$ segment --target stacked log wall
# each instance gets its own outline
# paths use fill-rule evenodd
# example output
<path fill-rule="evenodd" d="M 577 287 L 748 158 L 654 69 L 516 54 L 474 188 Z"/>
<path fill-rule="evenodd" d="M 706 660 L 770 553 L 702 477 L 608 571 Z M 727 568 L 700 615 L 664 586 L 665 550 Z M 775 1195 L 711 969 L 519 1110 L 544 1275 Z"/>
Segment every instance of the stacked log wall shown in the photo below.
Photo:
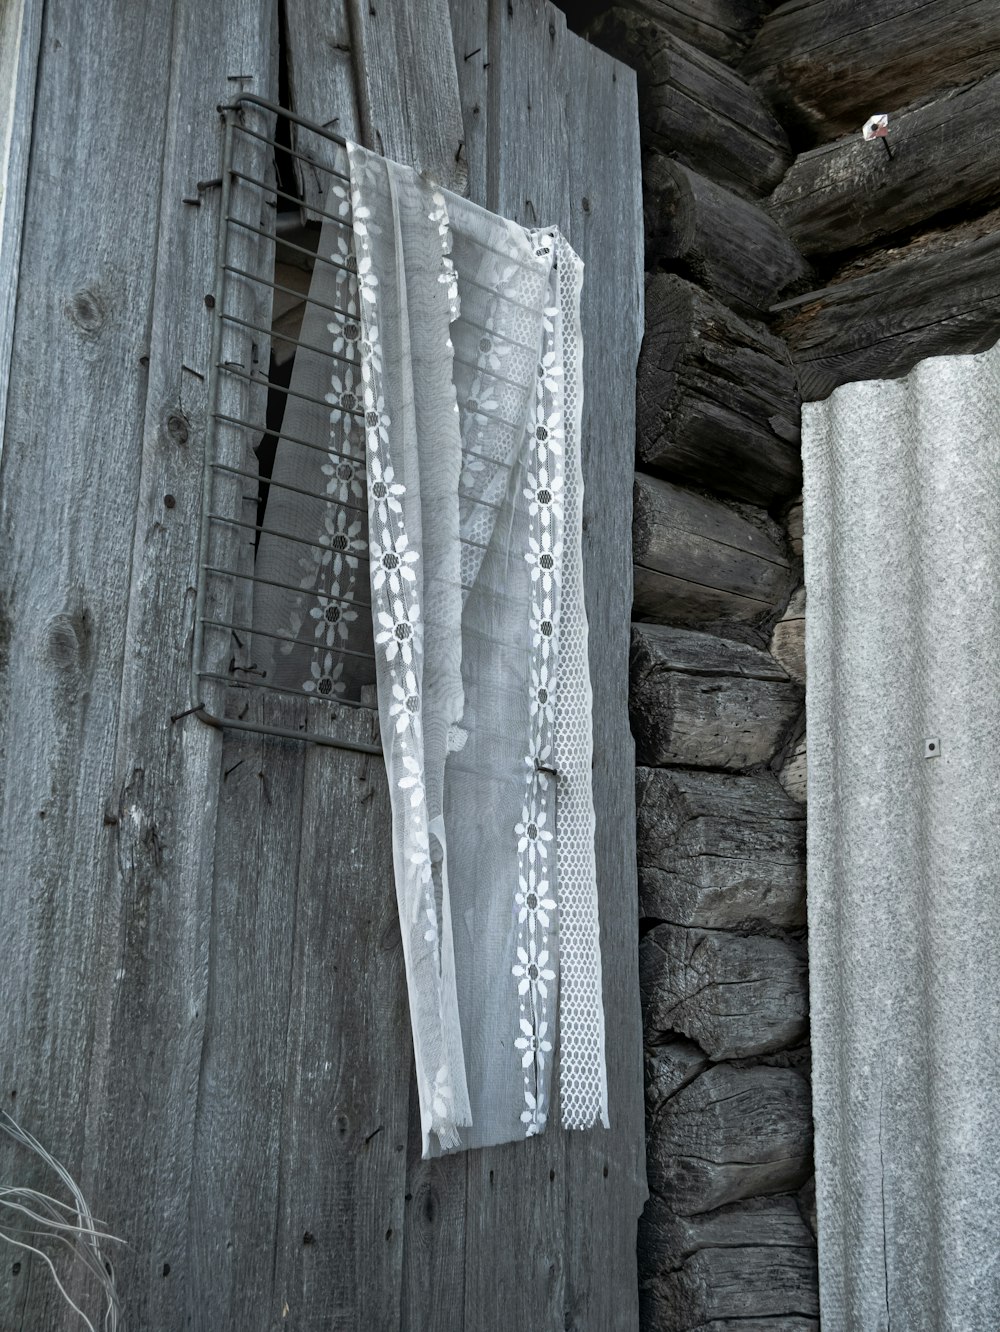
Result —
<path fill-rule="evenodd" d="M 633 533 L 634 593 L 630 709 L 637 754 L 640 968 L 647 1078 L 647 1157 L 651 1198 L 639 1227 L 642 1326 L 652 1332 L 692 1332 L 734 1326 L 788 1332 L 819 1328 L 815 1241 L 810 1221 L 811 1132 L 805 922 L 805 810 L 790 765 L 804 727 L 802 561 L 794 500 L 800 487 L 800 403 L 795 366 L 787 344 L 770 326 L 768 308 L 817 286 L 816 272 L 762 197 L 780 183 L 794 157 L 786 133 L 766 101 L 733 67 L 753 40 L 746 4 L 714 0 L 710 26 L 693 20 L 697 6 L 647 0 L 606 10 L 590 27 L 591 38 L 638 68 L 646 233 L 646 328 L 637 381 L 637 442 Z"/>
<path fill-rule="evenodd" d="M 670 1332 L 766 1328 L 773 1332 L 819 1328 L 811 1163 L 804 850 L 806 811 L 805 670 L 799 439 L 800 406 L 852 380 L 901 377 L 926 356 L 982 351 L 999 337 L 1000 144 L 992 130 L 1000 104 L 1000 5 L 970 0 L 959 23 L 945 0 L 603 0 L 589 14 L 588 35 L 637 67 L 642 137 L 648 323 L 638 376 L 631 713 L 637 753 L 640 961 L 647 1073 L 647 1145 L 651 1198 L 641 1225 L 639 1251 L 644 1327 Z M 860 125 L 874 111 L 889 113 L 889 142 L 863 140 Z"/>

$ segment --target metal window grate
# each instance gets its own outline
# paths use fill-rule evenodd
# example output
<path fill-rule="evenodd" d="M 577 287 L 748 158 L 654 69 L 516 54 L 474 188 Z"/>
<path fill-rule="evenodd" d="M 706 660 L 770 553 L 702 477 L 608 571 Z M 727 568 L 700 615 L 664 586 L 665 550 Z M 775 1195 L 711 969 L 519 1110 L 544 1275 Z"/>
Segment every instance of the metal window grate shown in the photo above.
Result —
<path fill-rule="evenodd" d="M 363 428 L 358 429 L 360 458 L 317 429 L 296 433 L 289 424 L 290 403 L 330 410 L 326 393 L 309 392 L 295 377 L 296 357 L 308 357 L 314 381 L 316 364 L 328 365 L 320 385 L 336 382 L 337 370 L 361 369 L 357 360 L 344 354 L 343 332 L 356 317 L 349 303 L 309 301 L 311 275 L 317 263 L 352 273 L 353 235 L 345 190 L 336 216 L 325 207 L 331 181 L 348 182 L 346 144 L 340 136 L 266 100 L 248 95 L 223 108 L 224 144 L 209 391 L 210 414 L 207 429 L 192 672 L 192 711 L 212 725 L 302 740 L 380 755 L 375 697 L 375 666 L 370 633 L 358 644 L 337 640 L 322 648 L 320 674 L 314 681 L 291 685 L 273 665 L 283 650 L 291 654 L 309 647 L 309 635 L 329 626 L 315 621 L 315 605 L 326 606 L 325 615 L 370 625 Z M 262 544 L 313 549 L 313 564 L 319 565 L 321 543 L 314 532 L 290 531 L 275 518 L 278 492 L 346 514 L 350 532 L 360 523 L 360 534 L 349 553 L 356 575 L 349 596 L 338 583 L 334 595 L 293 576 L 279 577 L 260 571 Z M 358 463 L 351 498 L 274 476 L 274 460 L 291 447 L 325 455 L 330 467 Z M 302 612 L 291 634 L 263 626 L 256 609 L 261 599 L 278 596 Z M 321 312 L 330 340 L 304 339 L 300 332 L 310 309 Z M 317 252 L 320 233 L 344 231 L 337 255 Z"/>

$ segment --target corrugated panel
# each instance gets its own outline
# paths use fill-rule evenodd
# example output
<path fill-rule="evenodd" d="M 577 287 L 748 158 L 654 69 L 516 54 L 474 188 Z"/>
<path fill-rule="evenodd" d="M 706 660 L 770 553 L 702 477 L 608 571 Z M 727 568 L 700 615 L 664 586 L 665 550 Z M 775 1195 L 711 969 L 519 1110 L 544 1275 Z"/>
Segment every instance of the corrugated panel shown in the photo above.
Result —
<path fill-rule="evenodd" d="M 1000 346 L 978 355 L 928 359 L 900 381 L 853 383 L 804 411 L 809 841 L 809 913 L 821 1303 L 824 1332 L 993 1330 L 1000 1316 L 1000 1155 L 996 1143 L 1000 1118 L 1000 708 L 997 665 L 1000 642 Z"/>

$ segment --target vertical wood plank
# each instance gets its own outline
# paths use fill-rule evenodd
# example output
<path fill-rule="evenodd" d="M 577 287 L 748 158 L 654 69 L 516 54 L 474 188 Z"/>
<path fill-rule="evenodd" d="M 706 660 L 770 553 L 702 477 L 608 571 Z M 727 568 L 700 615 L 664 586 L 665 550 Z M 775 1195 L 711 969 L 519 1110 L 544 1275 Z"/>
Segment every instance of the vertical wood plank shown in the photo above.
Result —
<path fill-rule="evenodd" d="M 356 89 L 355 59 L 347 0 L 284 0 L 285 42 L 291 108 L 299 115 L 348 139 L 359 142 L 362 137 Z M 314 133 L 303 131 L 293 123 L 290 127 L 292 145 L 300 153 L 326 166 L 343 170 L 343 156 L 332 142 L 326 143 Z M 329 178 L 325 172 L 314 170 L 296 158 L 295 171 L 305 202 L 312 207 L 322 209 Z"/>
<path fill-rule="evenodd" d="M 637 1326 L 636 1222 L 646 1196 L 641 1017 L 637 963 L 638 913 L 633 772 L 634 748 L 627 715 L 630 612 L 632 595 L 631 516 L 635 422 L 635 375 L 643 324 L 643 245 L 639 132 L 634 72 L 572 34 L 568 37 L 562 76 L 569 124 L 570 240 L 586 265 L 582 297 L 584 342 L 583 464 L 584 474 L 584 572 L 590 636 L 590 669 L 594 695 L 594 790 L 609 1094 L 610 1131 L 568 1135 L 566 1170 L 567 1246 L 567 1329 Z"/>
<path fill-rule="evenodd" d="M 135 1047 L 110 1049 L 110 1008 L 130 959 L 121 955 L 123 926 L 146 938 L 150 907 L 163 889 L 163 862 L 197 855 L 196 845 L 158 802 L 131 800 L 148 762 L 136 753 L 139 776 L 120 783 L 119 726 L 134 534 L 160 553 L 173 550 L 175 538 L 149 493 L 136 523 L 141 468 L 151 453 L 177 449 L 156 428 L 145 430 L 148 337 L 154 303 L 154 267 L 171 60 L 172 2 L 142 7 L 115 0 L 102 10 L 51 0 L 45 7 L 24 221 L 0 489 L 3 680 L 0 690 L 0 750 L 4 755 L 0 899 L 6 934 L 0 991 L 3 1104 L 68 1165 L 99 1215 L 130 1240 L 144 1244 L 148 1233 L 137 1194 L 126 1204 L 116 1161 L 103 1156 L 102 1089 L 106 1078 L 142 1082 L 130 1066 Z M 179 600 L 159 629 L 158 707 L 146 714 L 150 746 L 171 757 L 175 772 L 204 769 L 207 737 L 186 746 L 167 720 L 178 695 L 167 687 L 171 668 L 186 639 L 181 579 L 172 577 L 162 594 Z M 24 1260 L 16 1277 L 9 1262 L 0 1269 L 0 1327 L 61 1327 L 66 1307 L 41 1265 Z M 0 1151 L 1 1177 L 49 1188 L 52 1183 L 23 1156 Z M 145 1284 L 147 1255 L 117 1254 L 124 1281 Z M 68 1289 L 89 1304 L 94 1294 L 73 1278 Z"/>
<path fill-rule="evenodd" d="M 487 207 L 487 163 L 488 147 L 490 40 L 490 0 L 451 0 L 451 24 L 464 134 L 464 156 L 468 172 L 467 192 L 470 199 Z"/>
<path fill-rule="evenodd" d="M 448 0 L 420 0 L 419 5 L 406 0 L 347 0 L 351 23 L 358 102 L 363 141 L 383 155 L 431 174 L 439 183 L 457 193 L 467 193 L 466 150 Z"/>
<path fill-rule="evenodd" d="M 190 1227 L 191 1282 L 188 1315 L 195 1332 L 250 1332 L 280 1324 L 281 1307 L 274 1290 L 275 1242 L 279 1201 L 278 1188 L 302 796 L 302 747 L 294 742 L 235 733 L 226 736 L 215 846 L 209 987 L 205 1045 L 199 1082 Z M 290 699 L 276 705 L 256 703 L 257 718 L 269 724 L 293 725 L 306 709 Z"/>
<path fill-rule="evenodd" d="M 0 96 L 4 102 L 0 115 L 0 460 L 3 454 L 5 413 L 23 220 L 42 18 L 42 0 L 8 0 L 0 17 Z"/>
<path fill-rule="evenodd" d="M 351 1332 L 357 1328 L 395 1328 L 399 1319 L 410 1058 L 405 979 L 393 881 L 389 795 L 382 758 L 315 747 L 306 751 L 301 844 L 293 936 L 286 1079 L 281 1141 L 280 1206 L 276 1242 L 275 1297 L 298 1332 Z M 373 714 L 357 713 L 341 723 L 345 734 L 370 741 Z"/>
<path fill-rule="evenodd" d="M 177 0 L 174 13 L 168 123 L 161 153 L 163 180 L 148 347 L 149 370 L 115 765 L 119 820 L 116 831 L 119 888 L 118 965 L 106 1031 L 108 1062 L 104 1084 L 93 1088 L 92 1112 L 102 1125 L 100 1159 L 109 1186 L 96 1181 L 95 1205 L 132 1247 L 121 1274 L 131 1323 L 150 1329 L 177 1329 L 212 1289 L 215 1273 L 199 1275 L 189 1233 L 197 1100 L 208 999 L 213 854 L 221 737 L 190 716 L 171 725 L 169 715 L 186 709 L 203 456 L 206 435 L 210 316 L 204 296 L 214 292 L 219 191 L 196 186 L 219 175 L 222 135 L 216 106 L 240 91 L 273 94 L 275 30 L 268 0 L 251 0 L 235 9 Z M 256 322 L 265 304 L 261 292 L 247 291 L 241 311 Z M 246 412 L 247 392 L 229 385 L 229 409 Z M 227 356 L 251 356 L 246 335 L 229 344 Z"/>

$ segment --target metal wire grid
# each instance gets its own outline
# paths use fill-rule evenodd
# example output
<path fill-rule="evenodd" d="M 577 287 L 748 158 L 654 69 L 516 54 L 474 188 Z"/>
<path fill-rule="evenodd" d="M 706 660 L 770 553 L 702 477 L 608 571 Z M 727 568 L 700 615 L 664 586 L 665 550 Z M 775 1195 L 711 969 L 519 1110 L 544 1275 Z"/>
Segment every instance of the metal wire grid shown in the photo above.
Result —
<path fill-rule="evenodd" d="M 317 548 L 322 543 L 269 525 L 266 502 L 272 488 L 292 491 L 316 502 L 366 512 L 366 494 L 356 506 L 322 493 L 275 480 L 257 466 L 257 450 L 267 438 L 341 457 L 329 442 L 284 434 L 284 409 L 292 396 L 327 407 L 327 400 L 299 392 L 262 370 L 256 349 L 278 343 L 322 357 L 332 363 L 357 364 L 327 348 L 276 332 L 269 316 L 275 292 L 309 300 L 306 292 L 276 281 L 274 258 L 278 246 L 301 258 L 307 273 L 317 263 L 347 266 L 289 238 L 303 217 L 328 219 L 344 226 L 353 252 L 351 221 L 332 215 L 279 184 L 277 155 L 294 164 L 300 182 L 311 172 L 347 181 L 347 174 L 326 163 L 347 146 L 340 136 L 264 99 L 247 95 L 220 109 L 224 119 L 224 145 L 209 388 L 210 415 L 207 429 L 192 670 L 192 710 L 208 724 L 302 740 L 372 754 L 381 754 L 376 717 L 369 702 L 338 697 L 312 697 L 276 684 L 246 655 L 255 635 L 280 640 L 285 636 L 253 627 L 254 590 L 266 586 L 301 595 L 302 587 L 261 576 L 255 568 L 261 536 Z M 264 721 L 266 698 L 280 715 L 280 695 L 296 697 L 305 711 L 297 727 Z M 362 709 L 368 716 L 371 740 L 335 734 L 342 708 Z M 336 654 L 371 662 L 372 696 L 374 692 L 374 654 L 338 645 Z M 330 304 L 312 303 L 334 319 L 346 322 L 352 315 Z M 338 596 L 336 600 L 370 612 L 369 601 Z M 325 201 L 326 188 L 309 191 Z M 369 558 L 359 552 L 353 557 L 366 566 Z"/>

